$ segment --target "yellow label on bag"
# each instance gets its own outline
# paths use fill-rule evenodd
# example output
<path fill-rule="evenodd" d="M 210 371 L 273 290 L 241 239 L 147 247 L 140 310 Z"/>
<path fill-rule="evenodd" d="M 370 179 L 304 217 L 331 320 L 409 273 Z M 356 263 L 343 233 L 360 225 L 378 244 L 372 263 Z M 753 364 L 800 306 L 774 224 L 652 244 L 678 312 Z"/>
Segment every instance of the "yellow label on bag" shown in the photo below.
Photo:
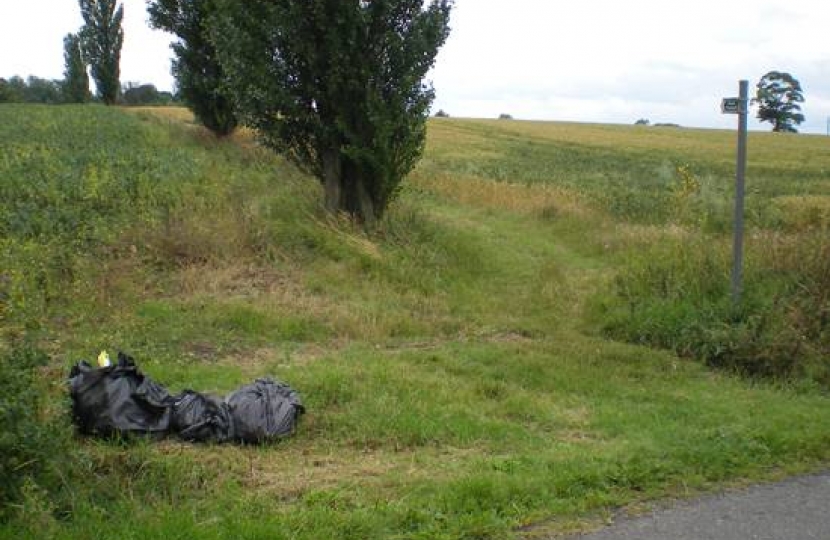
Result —
<path fill-rule="evenodd" d="M 98 355 L 97 362 L 99 367 L 108 367 L 112 364 L 108 353 L 104 350 Z"/>

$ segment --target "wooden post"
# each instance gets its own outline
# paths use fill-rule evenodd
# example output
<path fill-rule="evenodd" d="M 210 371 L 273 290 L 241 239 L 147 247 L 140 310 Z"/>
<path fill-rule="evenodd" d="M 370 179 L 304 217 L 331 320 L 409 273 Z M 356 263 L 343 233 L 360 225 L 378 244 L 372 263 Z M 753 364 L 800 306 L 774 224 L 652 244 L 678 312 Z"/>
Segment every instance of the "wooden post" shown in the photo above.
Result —
<path fill-rule="evenodd" d="M 739 84 L 739 107 L 738 111 L 739 121 L 736 182 L 734 231 L 733 262 L 732 279 L 732 298 L 734 304 L 738 304 L 741 298 L 742 288 L 744 237 L 745 176 L 746 172 L 747 156 L 748 120 L 748 81 L 742 80 Z"/>

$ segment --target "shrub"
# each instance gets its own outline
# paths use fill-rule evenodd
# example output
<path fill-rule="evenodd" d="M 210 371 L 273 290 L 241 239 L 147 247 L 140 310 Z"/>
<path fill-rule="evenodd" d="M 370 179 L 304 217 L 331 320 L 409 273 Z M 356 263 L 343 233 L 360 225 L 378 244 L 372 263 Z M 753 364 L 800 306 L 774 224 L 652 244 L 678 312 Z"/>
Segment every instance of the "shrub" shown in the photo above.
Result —
<path fill-rule="evenodd" d="M 50 414 L 46 409 L 45 390 L 36 377 L 39 368 L 45 365 L 47 358 L 43 353 L 29 345 L 19 345 L 0 356 L 0 421 L 2 428 L 0 435 L 0 517 L 6 517 L 12 504 L 22 502 L 36 485 L 38 491 L 49 493 L 60 489 L 60 480 L 63 468 L 70 462 L 68 445 L 70 432 L 65 421 Z"/>

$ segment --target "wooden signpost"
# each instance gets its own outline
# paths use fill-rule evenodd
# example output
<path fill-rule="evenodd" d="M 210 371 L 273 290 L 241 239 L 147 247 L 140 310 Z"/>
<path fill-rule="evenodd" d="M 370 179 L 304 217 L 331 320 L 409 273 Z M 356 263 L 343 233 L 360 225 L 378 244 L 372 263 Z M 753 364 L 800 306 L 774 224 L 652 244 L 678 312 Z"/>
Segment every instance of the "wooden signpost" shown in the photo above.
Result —
<path fill-rule="evenodd" d="M 749 102 L 748 89 L 748 81 L 743 80 L 739 82 L 739 97 L 723 98 L 721 106 L 722 114 L 737 114 L 739 118 L 735 205 L 733 259 L 732 282 L 732 297 L 735 304 L 739 302 L 741 297 L 742 283 L 744 230 L 745 181 L 747 157 L 747 142 Z"/>

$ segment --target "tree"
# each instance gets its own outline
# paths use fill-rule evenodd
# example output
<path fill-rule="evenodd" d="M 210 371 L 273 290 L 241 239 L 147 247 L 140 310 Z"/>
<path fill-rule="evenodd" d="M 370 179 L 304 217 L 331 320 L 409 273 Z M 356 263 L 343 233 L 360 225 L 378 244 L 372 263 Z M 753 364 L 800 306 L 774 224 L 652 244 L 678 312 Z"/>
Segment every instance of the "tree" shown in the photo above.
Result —
<path fill-rule="evenodd" d="M 81 39 L 79 35 L 70 33 L 65 36 L 64 41 L 64 52 L 65 66 L 64 79 L 62 86 L 63 100 L 67 103 L 85 103 L 90 100 L 89 79 L 86 69 L 86 64 L 83 60 L 81 46 Z"/>
<path fill-rule="evenodd" d="M 326 208 L 331 211 L 345 211 L 368 226 L 378 220 L 423 152 L 426 133 L 426 122 L 435 91 L 422 81 L 449 34 L 449 19 L 453 0 L 418 0 L 222 0 L 212 35 L 223 67 L 229 75 L 229 86 L 245 122 L 256 129 L 264 144 L 283 154 L 319 179 L 324 187 Z"/>
<path fill-rule="evenodd" d="M 63 102 L 62 81 L 49 80 L 34 76 L 30 76 L 25 80 L 19 76 L 14 76 L 7 80 L 0 78 L 0 102 L 34 103 L 41 104 L 57 104 Z"/>
<path fill-rule="evenodd" d="M 7 80 L 3 79 L 0 79 L 0 102 L 18 103 L 26 101 L 26 94 L 28 90 L 26 83 L 20 76 L 13 76 Z"/>
<path fill-rule="evenodd" d="M 154 105 L 162 102 L 161 94 L 153 84 L 141 84 L 130 82 L 122 90 L 122 102 L 127 106 Z"/>
<path fill-rule="evenodd" d="M 218 136 L 226 136 L 233 132 L 238 123 L 231 97 L 222 89 L 226 79 L 224 71 L 217 58 L 216 50 L 210 39 L 208 25 L 211 17 L 216 13 L 217 3 L 212 0 L 149 0 L 148 9 L 151 24 L 154 28 L 161 29 L 176 35 L 180 41 L 171 45 L 176 56 L 172 64 L 172 72 L 176 79 L 181 98 L 193 112 L 197 120 Z"/>
<path fill-rule="evenodd" d="M 22 101 L 22 97 L 16 90 L 12 83 L 3 78 L 0 78 L 0 103 L 10 103 Z"/>
<path fill-rule="evenodd" d="M 804 102 L 803 91 L 798 80 L 788 73 L 784 73 L 776 71 L 770 71 L 761 78 L 757 85 L 757 92 L 753 102 L 759 104 L 757 117 L 760 121 L 773 123 L 773 132 L 790 132 L 797 133 L 796 125 L 801 124 L 805 119 L 799 104 Z"/>
<path fill-rule="evenodd" d="M 28 103 L 51 104 L 56 104 L 61 103 L 63 99 L 60 81 L 53 80 L 49 80 L 34 76 L 29 76 L 26 81 L 24 88 L 24 101 Z"/>
<path fill-rule="evenodd" d="M 82 16 L 85 24 L 81 31 L 82 47 L 84 56 L 91 66 L 92 76 L 97 87 L 99 96 L 105 104 L 112 105 L 116 103 L 120 86 L 120 58 L 124 35 L 122 27 L 123 15 L 123 5 L 117 6 L 118 0 L 78 0 Z"/>

